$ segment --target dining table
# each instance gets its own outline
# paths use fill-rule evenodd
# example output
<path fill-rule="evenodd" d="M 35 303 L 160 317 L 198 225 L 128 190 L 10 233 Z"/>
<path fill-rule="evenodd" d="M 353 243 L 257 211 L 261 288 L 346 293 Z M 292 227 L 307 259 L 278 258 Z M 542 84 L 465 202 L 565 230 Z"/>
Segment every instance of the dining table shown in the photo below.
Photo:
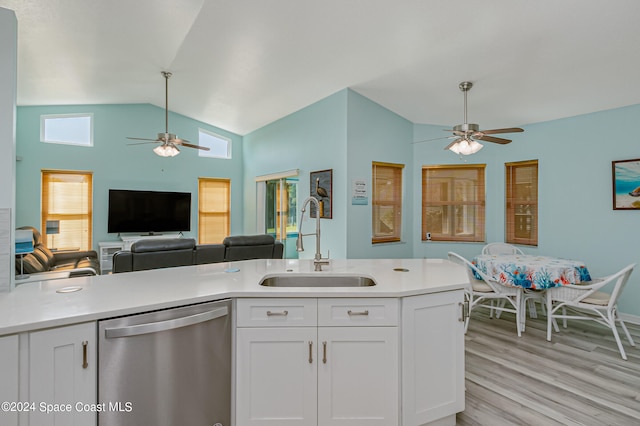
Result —
<path fill-rule="evenodd" d="M 548 256 L 513 254 L 492 255 L 488 254 L 479 254 L 472 259 L 472 263 L 481 271 L 499 283 L 510 286 L 516 286 L 532 290 L 540 290 L 570 284 L 577 284 L 587 281 L 591 281 L 591 276 L 584 262 L 577 260 L 566 259 Z M 479 276 L 475 278 L 482 279 Z"/>

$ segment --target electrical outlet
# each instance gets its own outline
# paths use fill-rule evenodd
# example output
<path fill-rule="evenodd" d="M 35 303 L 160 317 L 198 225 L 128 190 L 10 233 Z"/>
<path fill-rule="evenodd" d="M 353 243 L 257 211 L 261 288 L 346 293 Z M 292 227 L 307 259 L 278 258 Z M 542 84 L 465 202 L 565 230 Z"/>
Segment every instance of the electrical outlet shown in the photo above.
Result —
<path fill-rule="evenodd" d="M 431 233 L 429 232 L 426 233 L 426 238 L 427 240 L 431 240 Z"/>

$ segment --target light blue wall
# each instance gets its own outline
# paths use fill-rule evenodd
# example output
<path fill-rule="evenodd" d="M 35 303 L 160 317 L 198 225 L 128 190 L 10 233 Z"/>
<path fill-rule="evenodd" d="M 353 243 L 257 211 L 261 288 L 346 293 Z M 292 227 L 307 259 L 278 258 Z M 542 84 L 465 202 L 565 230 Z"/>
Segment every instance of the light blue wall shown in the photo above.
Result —
<path fill-rule="evenodd" d="M 538 248 L 522 246 L 523 250 L 528 253 L 570 258 L 584 261 L 594 276 L 608 275 L 631 263 L 640 262 L 640 251 L 637 247 L 636 230 L 640 221 L 640 212 L 612 210 L 612 161 L 640 158 L 638 139 L 618 130 L 630 128 L 640 117 L 640 104 L 628 107 L 524 126 L 525 133 L 513 134 L 513 142 L 505 146 L 487 143 L 479 153 L 460 160 L 455 154 L 442 149 L 448 142 L 444 140 L 416 144 L 414 152 L 414 194 L 419 197 L 420 179 L 420 166 L 428 164 L 456 164 L 466 160 L 472 163 L 486 163 L 487 215 L 487 242 L 504 240 L 504 162 L 535 159 L 539 160 L 539 244 Z M 416 238 L 413 251 L 416 257 L 445 257 L 448 251 L 455 251 L 468 258 L 480 252 L 483 244 L 423 242 Z M 640 316 L 640 267 L 632 275 L 619 306 L 621 312 Z M 414 125 L 414 141 L 438 137 L 446 126 Z M 414 230 L 420 231 L 420 204 L 414 205 Z"/>
<path fill-rule="evenodd" d="M 411 144 L 413 129 L 412 123 L 355 92 L 348 90 L 347 171 L 346 175 L 348 187 L 347 202 L 347 258 L 409 258 L 413 256 L 413 234 L 412 223 L 414 199 L 413 195 L 412 148 Z M 403 190 L 402 241 L 398 243 L 378 244 L 371 244 L 372 228 L 371 183 L 373 161 L 404 164 L 403 181 Z M 352 181 L 357 178 L 366 179 L 369 196 L 369 205 L 351 205 L 351 189 Z"/>
<path fill-rule="evenodd" d="M 370 191 L 372 161 L 385 161 L 410 165 L 411 155 L 412 124 L 408 121 L 353 91 L 345 89 L 314 104 L 245 136 L 245 232 L 264 232 L 256 228 L 256 176 L 294 169 L 300 169 L 299 196 L 300 202 L 309 195 L 309 173 L 318 170 L 333 169 L 333 219 L 322 219 L 321 223 L 323 256 L 329 250 L 332 258 L 399 258 L 412 256 L 412 236 L 411 229 L 412 198 L 410 192 L 412 185 L 410 170 L 405 170 L 405 186 L 403 243 L 371 246 L 371 206 L 351 206 L 351 183 L 354 178 L 366 178 Z M 314 255 L 310 244 L 306 243 L 307 250 L 299 256 L 308 259 Z M 305 220 L 303 232 L 312 232 L 314 224 Z"/>
<path fill-rule="evenodd" d="M 410 142 L 442 136 L 445 125 L 412 124 L 351 90 L 346 89 L 243 137 L 174 114 L 170 115 L 170 130 L 189 140 L 197 140 L 198 126 L 231 138 L 233 142 L 233 161 L 198 158 L 196 152 L 185 149 L 180 156 L 170 159 L 154 156 L 150 146 L 127 146 L 126 136 L 152 136 L 164 127 L 162 109 L 149 105 L 111 105 L 72 107 L 18 107 L 17 154 L 23 158 L 17 165 L 17 226 L 39 223 L 39 201 L 40 170 L 44 168 L 94 170 L 94 241 L 115 240 L 116 236 L 106 234 L 106 196 L 108 188 L 160 189 L 196 192 L 198 176 L 232 178 L 232 212 L 244 212 L 232 215 L 232 234 L 261 233 L 256 227 L 256 176 L 300 168 L 299 198 L 309 196 L 309 172 L 327 169 L 333 169 L 333 219 L 322 219 L 322 247 L 325 257 L 329 249 L 333 258 L 429 257 L 444 258 L 449 250 L 470 258 L 479 253 L 484 243 L 441 243 L 421 241 L 421 166 L 429 164 L 456 164 L 463 162 L 486 164 L 487 210 L 487 242 L 504 240 L 504 162 L 539 159 L 539 247 L 523 247 L 525 252 L 584 260 L 594 276 L 606 275 L 640 259 L 633 235 L 639 219 L 637 211 L 612 211 L 611 161 L 640 158 L 637 141 L 614 130 L 628 128 L 640 115 L 640 105 L 525 126 L 525 133 L 512 134 L 514 142 L 504 147 L 489 143 L 476 155 L 461 158 L 442 148 L 449 142 L 444 140 L 415 144 Z M 371 246 L 371 206 L 351 206 L 351 181 L 355 178 L 366 178 L 370 189 L 371 161 L 406 163 L 403 244 Z M 95 146 L 90 148 L 39 143 L 39 114 L 93 111 L 95 119 Z M 640 316 L 640 271 L 635 271 L 619 307 L 622 312 Z M 313 256 L 313 242 L 308 240 L 303 258 Z M 313 223 L 305 221 L 304 232 L 313 231 Z M 192 235 L 196 234 L 195 210 L 192 220 Z"/>
<path fill-rule="evenodd" d="M 347 91 L 343 90 L 245 136 L 243 140 L 245 145 L 244 156 L 245 207 L 244 216 L 246 233 L 263 233 L 264 229 L 256 229 L 256 186 L 255 177 L 299 168 L 298 198 L 300 203 L 310 195 L 309 172 L 329 169 L 333 169 L 333 202 L 331 219 L 321 219 L 321 249 L 324 257 L 329 249 L 331 258 L 346 258 L 346 206 L 347 188 L 346 181 L 347 159 L 346 151 Z M 315 243 L 311 235 L 305 243 L 305 252 L 300 253 L 300 258 L 313 258 Z M 305 215 L 303 226 L 303 233 L 309 233 L 315 231 L 315 224 Z"/>
<path fill-rule="evenodd" d="M 192 207 L 191 232 L 184 234 L 197 239 L 197 177 L 231 178 L 231 209 L 235 212 L 243 210 L 242 137 L 171 112 L 169 116 L 169 130 L 182 138 L 197 143 L 199 127 L 232 139 L 232 160 L 199 157 L 196 149 L 182 148 L 180 155 L 172 158 L 159 157 L 152 152 L 153 144 L 130 146 L 127 136 L 153 138 L 165 128 L 164 109 L 147 104 L 131 104 L 126 105 L 103 105 L 18 107 L 17 122 L 17 155 L 23 159 L 17 162 L 16 226 L 30 225 L 40 227 L 40 178 L 42 169 L 81 170 L 94 171 L 94 217 L 93 244 L 96 249 L 98 242 L 117 240 L 117 234 L 107 234 L 107 212 L 108 192 L 109 188 L 180 191 L 192 192 Z M 40 142 L 40 114 L 94 113 L 94 147 L 87 147 L 44 143 Z M 241 217 L 237 215 L 231 218 L 231 234 L 242 233 L 243 225 Z"/>

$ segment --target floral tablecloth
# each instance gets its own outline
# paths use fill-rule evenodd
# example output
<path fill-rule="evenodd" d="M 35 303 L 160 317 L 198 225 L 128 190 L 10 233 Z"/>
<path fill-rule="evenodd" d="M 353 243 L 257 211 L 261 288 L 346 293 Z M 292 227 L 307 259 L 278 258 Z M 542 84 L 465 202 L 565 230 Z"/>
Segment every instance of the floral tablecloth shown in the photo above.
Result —
<path fill-rule="evenodd" d="M 575 284 L 586 281 L 591 281 L 591 277 L 584 262 L 544 256 L 524 255 L 478 255 L 472 260 L 473 264 L 490 277 L 503 284 L 537 290 L 571 284 Z"/>

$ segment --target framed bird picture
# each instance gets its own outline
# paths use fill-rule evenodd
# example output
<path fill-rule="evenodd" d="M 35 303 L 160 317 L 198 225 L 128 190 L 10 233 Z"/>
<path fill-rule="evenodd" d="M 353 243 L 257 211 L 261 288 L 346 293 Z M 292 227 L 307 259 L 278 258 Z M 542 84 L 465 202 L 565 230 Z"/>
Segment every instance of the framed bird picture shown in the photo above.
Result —
<path fill-rule="evenodd" d="M 327 169 L 329 170 L 315 171 L 310 173 L 310 195 L 314 197 L 318 200 L 320 218 L 332 219 L 332 169 Z M 310 216 L 316 218 L 316 209 L 314 204 L 311 203 Z"/>

